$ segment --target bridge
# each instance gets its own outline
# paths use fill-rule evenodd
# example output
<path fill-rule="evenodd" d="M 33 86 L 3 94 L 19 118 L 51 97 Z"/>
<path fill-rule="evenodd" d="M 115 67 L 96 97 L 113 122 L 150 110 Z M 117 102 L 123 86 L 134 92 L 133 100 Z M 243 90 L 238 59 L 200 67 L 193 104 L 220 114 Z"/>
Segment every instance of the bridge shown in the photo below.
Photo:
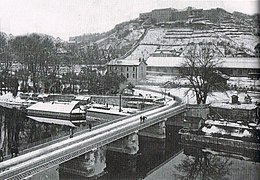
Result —
<path fill-rule="evenodd" d="M 164 121 L 168 118 L 175 116 L 186 111 L 186 105 L 177 103 L 173 101 L 169 101 L 166 105 L 158 107 L 148 111 L 133 115 L 129 117 L 122 118 L 112 123 L 106 124 L 98 128 L 93 129 L 92 131 L 86 130 L 79 133 L 72 138 L 64 138 L 60 141 L 30 152 L 8 160 L 4 161 L 0 163 L 0 179 L 22 179 L 31 176 L 68 161 L 93 150 L 94 149 L 104 146 L 122 138 L 154 125 Z M 140 122 L 140 116 L 146 116 L 147 118 L 144 122 Z"/>

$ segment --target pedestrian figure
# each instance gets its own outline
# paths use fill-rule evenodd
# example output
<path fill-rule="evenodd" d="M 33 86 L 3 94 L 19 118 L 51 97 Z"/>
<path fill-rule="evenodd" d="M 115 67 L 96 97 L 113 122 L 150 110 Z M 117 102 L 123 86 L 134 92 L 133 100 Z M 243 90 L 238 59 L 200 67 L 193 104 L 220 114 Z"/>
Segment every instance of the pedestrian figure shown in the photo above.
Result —
<path fill-rule="evenodd" d="M 90 132 L 92 128 L 91 122 L 89 125 Z"/>
<path fill-rule="evenodd" d="M 1 148 L 0 151 L 0 162 L 2 162 L 4 158 L 3 154 L 3 150 Z"/>
<path fill-rule="evenodd" d="M 141 123 L 144 122 L 144 116 L 140 116 L 140 121 Z"/>
<path fill-rule="evenodd" d="M 72 128 L 70 128 L 70 138 L 72 138 L 74 133 Z"/>

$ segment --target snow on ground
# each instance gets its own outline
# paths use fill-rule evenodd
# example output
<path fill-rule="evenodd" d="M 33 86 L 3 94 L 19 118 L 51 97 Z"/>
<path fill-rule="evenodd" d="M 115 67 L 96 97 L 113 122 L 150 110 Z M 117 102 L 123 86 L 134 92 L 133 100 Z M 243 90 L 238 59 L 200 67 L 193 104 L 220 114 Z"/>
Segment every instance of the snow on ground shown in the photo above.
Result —
<path fill-rule="evenodd" d="M 153 83 L 164 83 L 168 81 L 172 81 L 173 80 L 173 76 L 166 76 L 168 75 L 161 76 L 147 75 L 146 78 L 147 78 L 146 82 Z"/>
<path fill-rule="evenodd" d="M 228 79 L 228 84 L 231 85 L 235 85 L 239 87 L 251 87 L 260 86 L 260 80 L 253 80 L 247 77 L 230 77 L 229 81 Z"/>
<path fill-rule="evenodd" d="M 162 92 L 166 92 L 166 93 L 170 92 L 173 95 L 180 97 L 184 103 L 195 104 L 196 104 L 196 98 L 194 92 L 190 90 L 189 92 L 189 88 L 173 88 L 171 89 L 167 88 L 163 88 L 159 86 L 138 85 L 137 87 L 149 88 L 150 89 Z M 231 91 L 221 92 L 213 92 L 209 94 L 207 99 L 207 103 L 216 103 L 223 102 L 227 103 L 231 101 L 231 96 L 234 95 L 238 95 L 239 100 L 240 102 L 244 102 L 244 99 L 246 95 L 246 93 L 242 92 L 233 91 L 229 90 Z M 253 103 L 257 101 L 258 100 L 259 102 L 259 95 L 255 96 L 251 95 L 251 93 L 248 93 L 252 98 L 252 101 Z"/>
<path fill-rule="evenodd" d="M 165 36 L 166 30 L 161 28 L 157 28 L 155 29 L 150 29 L 147 33 L 143 40 L 142 39 L 141 44 L 161 44 L 161 42 L 163 39 L 164 34 Z"/>
<path fill-rule="evenodd" d="M 184 85 L 185 84 L 189 84 L 189 82 L 187 79 L 178 77 L 177 76 L 169 75 L 163 75 L 159 73 L 155 74 L 151 74 L 153 73 L 147 75 L 147 78 L 146 82 L 151 83 L 162 83 L 162 84 L 168 81 L 175 82 L 175 83 Z M 235 85 L 238 87 L 247 87 L 247 88 L 260 86 L 260 80 L 254 80 L 247 77 L 230 77 L 230 78 L 227 82 L 228 85 Z M 159 74 L 161 75 L 158 75 Z"/>
<path fill-rule="evenodd" d="M 115 106 L 111 105 L 106 106 L 102 104 L 93 104 L 91 108 L 88 109 L 88 111 L 101 112 L 99 113 L 113 114 L 122 115 L 124 116 L 137 112 L 137 109 L 131 108 L 122 108 L 122 110 L 123 111 L 119 112 L 119 106 Z M 106 109 L 100 109 L 104 107 L 105 107 L 109 108 L 108 110 Z"/>
<path fill-rule="evenodd" d="M 158 84 L 162 85 L 168 81 L 173 82 L 176 84 L 181 85 L 189 84 L 188 80 L 184 78 L 180 78 L 176 76 L 166 75 L 153 75 L 149 74 L 151 75 L 147 75 L 147 81 L 145 81 L 149 84 L 155 84 L 158 86 L 151 86 L 153 85 L 147 86 L 146 84 L 146 87 L 157 90 L 161 91 L 165 91 L 169 92 L 174 95 L 179 96 L 186 103 L 192 103 L 190 104 L 196 103 L 196 101 L 195 94 L 191 91 L 190 90 L 187 94 L 186 92 L 190 89 L 188 88 L 171 88 L 173 89 L 159 87 Z M 230 90 L 229 91 L 223 92 L 214 92 L 209 94 L 208 98 L 207 103 L 226 102 L 230 102 L 231 100 L 231 96 L 236 94 L 239 98 L 239 102 L 244 102 L 244 99 L 246 95 L 246 93 Z M 239 87 L 251 87 L 258 86 L 260 85 L 260 81 L 258 80 L 251 80 L 250 78 L 244 77 L 231 77 L 227 84 L 230 84 L 235 85 L 235 84 Z M 248 91 L 247 94 L 252 98 L 252 102 L 255 103 L 253 102 L 259 101 L 260 93 L 251 91 Z"/>
<path fill-rule="evenodd" d="M 125 37 L 124 39 L 130 41 L 136 40 L 140 38 L 144 32 L 146 30 L 142 29 L 138 29 L 134 30 Z"/>
<path fill-rule="evenodd" d="M 172 98 L 169 97 L 164 95 L 163 93 L 166 92 L 163 89 L 153 88 L 155 86 L 136 86 L 142 88 L 140 89 L 135 89 L 134 94 L 134 95 L 138 95 L 143 94 L 141 95 L 145 98 L 166 98 L 166 102 L 164 103 L 169 104 L 171 104 L 175 102 Z M 154 90 L 159 92 L 155 92 L 149 91 L 149 89 Z M 145 89 L 146 89 L 148 90 L 144 90 Z M 169 103 L 170 102 L 172 103 Z"/>
<path fill-rule="evenodd" d="M 237 37 L 232 37 L 232 40 L 236 42 L 239 45 L 241 45 L 247 48 L 247 49 L 254 50 L 255 46 L 260 42 L 258 37 L 257 36 L 249 35 L 241 35 Z"/>
<path fill-rule="evenodd" d="M 135 89 L 134 94 L 135 95 L 140 95 L 140 94 L 144 97 L 149 97 L 158 98 L 162 98 L 165 96 L 161 93 L 153 92 L 141 89 Z M 145 86 L 138 86 L 137 87 L 145 88 L 148 86 L 143 87 Z M 148 88 L 153 90 L 157 90 L 159 89 L 155 89 L 148 87 Z"/>
<path fill-rule="evenodd" d="M 25 100 L 20 98 L 19 96 L 19 92 L 17 96 L 18 97 L 14 97 L 12 93 L 9 92 L 1 96 L 0 97 L 0 102 L 9 102 L 20 103 L 25 102 Z"/>
<path fill-rule="evenodd" d="M 134 60 L 138 60 L 140 58 L 144 58 L 145 60 L 157 49 L 157 45 L 139 45 L 129 56 L 124 59 Z"/>
<path fill-rule="evenodd" d="M 151 75 L 151 74 L 146 76 L 146 82 L 150 83 L 154 83 L 156 84 L 160 83 L 163 84 L 169 81 L 172 82 L 176 83 L 174 84 L 184 85 L 189 84 L 189 81 L 187 79 L 178 77 L 177 76 L 167 75 Z"/>

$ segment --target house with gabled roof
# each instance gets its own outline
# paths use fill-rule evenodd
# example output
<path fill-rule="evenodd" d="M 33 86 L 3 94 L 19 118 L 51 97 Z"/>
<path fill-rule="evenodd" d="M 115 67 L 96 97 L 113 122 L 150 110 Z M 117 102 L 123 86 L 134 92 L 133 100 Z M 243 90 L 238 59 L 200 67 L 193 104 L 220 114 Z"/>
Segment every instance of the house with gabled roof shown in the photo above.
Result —
<path fill-rule="evenodd" d="M 147 65 L 144 59 L 138 58 L 140 59 L 134 60 L 116 59 L 115 59 L 111 61 L 107 64 L 107 68 L 108 72 L 114 72 L 118 74 L 118 75 L 122 75 L 126 77 L 128 82 L 135 83 L 140 82 L 138 81 L 145 80 L 146 78 L 146 67 Z"/>

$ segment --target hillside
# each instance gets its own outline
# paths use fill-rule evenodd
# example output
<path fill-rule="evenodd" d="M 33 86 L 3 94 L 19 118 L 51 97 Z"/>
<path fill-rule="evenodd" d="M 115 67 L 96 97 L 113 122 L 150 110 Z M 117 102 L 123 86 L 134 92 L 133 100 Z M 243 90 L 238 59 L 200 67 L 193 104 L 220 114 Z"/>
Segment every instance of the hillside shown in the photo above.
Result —
<path fill-rule="evenodd" d="M 173 53 L 179 56 L 189 43 L 197 43 L 205 41 L 215 43 L 223 56 L 254 56 L 254 48 L 259 41 L 259 37 L 256 36 L 258 32 L 258 16 L 256 15 L 252 16 L 237 12 L 230 13 L 221 8 L 211 9 L 210 10 L 192 9 L 190 7 L 186 10 L 178 11 L 175 9 L 169 9 L 174 13 L 178 15 L 178 16 L 174 16 L 166 21 L 160 16 L 156 19 L 152 18 L 151 12 L 140 14 L 140 18 L 130 21 L 121 23 L 117 25 L 111 30 L 105 33 L 84 35 L 70 38 L 70 40 L 75 42 L 76 44 L 85 45 L 95 44 L 100 49 L 105 50 L 112 49 L 114 54 L 118 57 L 129 59 L 143 58 L 147 59 L 152 53 Z M 181 13 L 182 17 L 177 13 Z"/>

